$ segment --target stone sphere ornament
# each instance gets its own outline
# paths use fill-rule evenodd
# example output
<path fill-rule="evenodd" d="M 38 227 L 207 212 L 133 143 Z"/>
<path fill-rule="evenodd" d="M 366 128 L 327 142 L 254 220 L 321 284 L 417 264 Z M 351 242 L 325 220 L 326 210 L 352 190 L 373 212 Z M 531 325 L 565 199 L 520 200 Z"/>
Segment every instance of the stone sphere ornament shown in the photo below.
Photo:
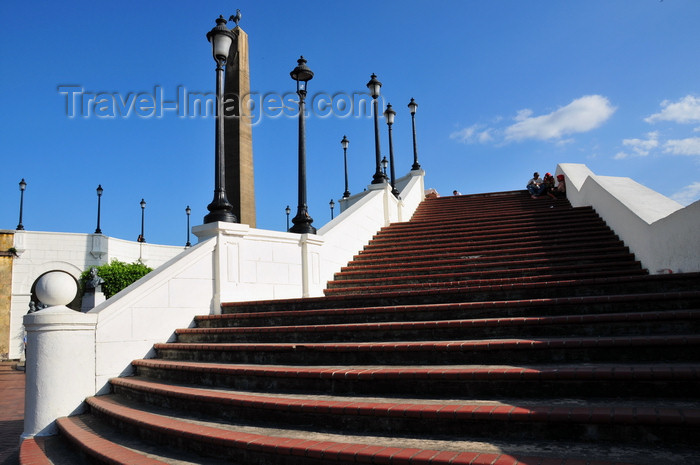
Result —
<path fill-rule="evenodd" d="M 74 278 L 67 273 L 60 271 L 53 271 L 45 274 L 38 280 L 35 289 L 36 295 L 41 302 L 49 306 L 67 305 L 74 299 L 77 293 L 77 284 Z"/>

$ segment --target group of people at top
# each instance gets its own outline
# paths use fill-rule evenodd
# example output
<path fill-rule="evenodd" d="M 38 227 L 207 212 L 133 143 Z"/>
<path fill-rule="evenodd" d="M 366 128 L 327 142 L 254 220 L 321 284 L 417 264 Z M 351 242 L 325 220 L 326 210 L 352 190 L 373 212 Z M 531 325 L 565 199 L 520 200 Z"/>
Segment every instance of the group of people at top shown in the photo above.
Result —
<path fill-rule="evenodd" d="M 532 198 L 535 199 L 545 194 L 554 199 L 556 199 L 558 193 L 562 194 L 566 192 L 565 181 L 565 177 L 562 173 L 557 176 L 555 185 L 555 179 L 551 173 L 546 173 L 544 178 L 540 178 L 539 173 L 535 172 L 532 179 L 529 180 L 526 187 Z"/>

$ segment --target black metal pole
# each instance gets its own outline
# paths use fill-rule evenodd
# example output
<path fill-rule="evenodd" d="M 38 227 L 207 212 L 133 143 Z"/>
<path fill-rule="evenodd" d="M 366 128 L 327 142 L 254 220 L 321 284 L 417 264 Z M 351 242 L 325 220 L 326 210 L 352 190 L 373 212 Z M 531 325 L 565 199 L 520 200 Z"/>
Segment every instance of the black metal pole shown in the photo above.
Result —
<path fill-rule="evenodd" d="M 415 115 L 417 104 L 412 97 L 408 105 L 411 111 L 412 121 L 413 146 L 414 163 L 413 161 L 412 170 L 417 170 L 421 169 L 421 165 L 418 163 L 417 146 L 416 138 Z"/>
<path fill-rule="evenodd" d="M 97 218 L 97 224 L 95 232 L 95 234 L 102 234 L 102 232 L 100 226 L 101 204 L 101 197 L 103 190 L 100 185 L 98 185 L 97 192 L 98 199 Z"/>
<path fill-rule="evenodd" d="M 187 222 L 187 239 L 185 247 L 191 247 L 190 236 L 190 218 L 191 210 L 189 206 L 189 204 L 186 208 Z"/>
<path fill-rule="evenodd" d="M 331 215 L 331 220 L 334 219 L 334 209 L 335 203 L 333 199 L 331 199 L 329 203 Z"/>
<path fill-rule="evenodd" d="M 345 190 L 343 194 L 343 198 L 347 198 L 351 195 L 349 191 L 348 182 L 347 156 L 347 145 L 349 141 L 347 139 L 344 135 L 342 142 L 343 146 L 344 160 L 344 166 L 345 186 Z"/>
<path fill-rule="evenodd" d="M 216 99 L 217 103 L 216 108 L 215 153 L 215 180 L 214 199 L 206 208 L 211 212 L 204 217 L 204 223 L 209 223 L 221 221 L 234 223 L 238 222 L 237 218 L 233 212 L 233 207 L 230 203 L 227 198 L 225 187 L 224 133 L 223 101 L 224 59 L 216 59 L 217 65 L 216 72 L 217 76 L 216 85 Z"/>
<path fill-rule="evenodd" d="M 305 104 L 306 90 L 299 88 L 299 81 L 297 81 L 297 93 L 299 97 L 298 152 L 298 207 L 296 216 L 292 220 L 293 226 L 288 231 L 301 234 L 316 234 L 316 228 L 311 225 L 313 221 L 308 212 L 306 185 L 306 167 L 305 134 Z"/>
<path fill-rule="evenodd" d="M 141 221 L 141 232 L 137 240 L 137 242 L 146 242 L 144 234 L 144 227 L 145 209 L 146 203 L 142 197 L 140 204 L 142 210 Z"/>
<path fill-rule="evenodd" d="M 16 230 L 24 230 L 24 227 L 22 223 L 23 221 L 23 198 L 24 192 L 26 188 L 26 183 L 24 179 L 25 178 L 22 178 L 19 184 L 19 186 L 21 194 L 20 199 L 19 218 L 19 222 L 16 228 Z"/>
<path fill-rule="evenodd" d="M 375 133 L 375 147 L 376 169 L 373 179 L 372 184 L 380 184 L 386 182 L 386 176 L 382 173 L 380 163 L 381 154 L 380 151 L 380 137 L 379 133 L 378 110 L 378 102 L 377 98 L 373 98 L 374 123 Z"/>
<path fill-rule="evenodd" d="M 392 128 L 393 124 L 388 122 L 389 151 L 390 155 L 389 161 L 390 167 L 390 173 L 391 177 L 390 182 L 392 193 L 395 197 L 399 197 L 399 192 L 395 185 L 395 165 L 394 160 L 393 147 Z"/>

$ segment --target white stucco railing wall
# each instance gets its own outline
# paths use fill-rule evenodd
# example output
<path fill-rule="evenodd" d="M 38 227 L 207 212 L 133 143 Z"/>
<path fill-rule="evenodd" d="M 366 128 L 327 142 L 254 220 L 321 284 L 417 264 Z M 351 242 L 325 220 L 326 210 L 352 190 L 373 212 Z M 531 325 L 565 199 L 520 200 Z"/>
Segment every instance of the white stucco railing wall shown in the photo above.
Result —
<path fill-rule="evenodd" d="M 173 339 L 175 328 L 191 326 L 195 315 L 210 314 L 214 299 L 214 259 L 216 240 L 208 240 L 200 243 L 179 255 L 88 312 L 97 316 L 95 339 L 95 393 L 107 393 L 107 383 L 110 378 L 131 373 L 131 360 L 148 357 L 152 352 L 153 344 Z"/>
<path fill-rule="evenodd" d="M 220 278 L 215 283 L 213 313 L 220 312 L 220 302 L 231 301 L 260 300 L 276 299 L 301 296 L 303 279 L 302 274 L 302 257 L 300 252 L 304 235 L 250 228 L 249 225 L 219 222 L 195 226 L 193 231 L 200 241 L 212 239 L 217 243 L 213 262 L 214 274 Z"/>
<path fill-rule="evenodd" d="M 321 267 L 321 280 L 310 291 L 310 296 L 321 296 L 328 281 L 333 279 L 333 275 L 349 262 L 379 229 L 393 222 L 408 221 L 424 197 L 424 171 L 416 170 L 397 180 L 396 186 L 400 193 L 400 200 L 391 194 L 391 189 L 387 184 L 380 189 L 370 189 L 355 197 L 345 205 L 341 200 L 341 214 L 321 228 L 317 233 L 324 239 Z"/>
<path fill-rule="evenodd" d="M 29 309 L 32 286 L 40 276 L 47 272 L 55 270 L 63 271 L 71 275 L 77 281 L 81 273 L 92 266 L 98 266 L 116 259 L 128 263 L 140 260 L 151 268 L 156 268 L 182 252 L 185 247 L 153 244 L 128 241 L 98 234 L 67 233 L 23 230 L 14 232 L 13 246 L 17 251 L 18 257 L 13 260 L 12 285 L 10 308 L 9 358 L 16 359 L 22 357 L 23 349 L 24 329 L 22 319 Z"/>
<path fill-rule="evenodd" d="M 396 180 L 396 188 L 400 191 L 403 204 L 402 214 L 404 215 L 400 221 L 408 221 L 425 197 L 425 189 L 424 180 L 425 172 L 422 170 L 415 170 L 403 177 Z"/>
<path fill-rule="evenodd" d="M 556 173 L 565 175 L 567 184 L 567 197 L 573 206 L 592 206 L 596 211 L 625 243 L 650 273 L 687 272 L 696 272 L 700 270 L 700 200 L 686 207 L 626 177 L 597 176 L 584 164 L 559 164 Z"/>

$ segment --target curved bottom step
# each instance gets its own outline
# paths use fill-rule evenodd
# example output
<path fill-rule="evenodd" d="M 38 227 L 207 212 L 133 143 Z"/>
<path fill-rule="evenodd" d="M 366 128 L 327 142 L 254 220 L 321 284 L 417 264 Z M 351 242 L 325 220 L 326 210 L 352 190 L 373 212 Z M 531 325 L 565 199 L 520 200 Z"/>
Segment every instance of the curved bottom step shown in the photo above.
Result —
<path fill-rule="evenodd" d="M 646 448 L 596 444 L 582 444 L 552 441 L 544 443 L 522 441 L 518 442 L 442 440 L 439 436 L 421 439 L 377 436 L 351 436 L 325 433 L 322 428 L 303 430 L 285 430 L 200 421 L 195 418 L 173 418 L 171 410 L 148 407 L 149 411 L 137 410 L 126 404 L 120 404 L 105 398 L 92 398 L 89 402 L 93 409 L 110 418 L 124 431 L 130 430 L 155 442 L 169 444 L 175 447 L 185 443 L 210 457 L 197 458 L 189 453 L 179 456 L 173 453 L 166 457 L 152 455 L 149 447 L 144 447 L 141 439 L 133 438 L 124 443 L 129 447 L 112 445 L 109 435 L 123 436 L 126 434 L 110 427 L 95 425 L 96 419 L 86 415 L 59 419 L 59 427 L 74 441 L 112 457 L 98 463 L 158 465 L 162 463 L 175 464 L 206 464 L 221 463 L 222 459 L 235 463 L 256 464 L 339 464 L 374 463 L 428 465 L 537 465 L 617 465 L 630 464 L 647 465 L 665 463 L 698 463 L 698 451 L 680 449 Z"/>

